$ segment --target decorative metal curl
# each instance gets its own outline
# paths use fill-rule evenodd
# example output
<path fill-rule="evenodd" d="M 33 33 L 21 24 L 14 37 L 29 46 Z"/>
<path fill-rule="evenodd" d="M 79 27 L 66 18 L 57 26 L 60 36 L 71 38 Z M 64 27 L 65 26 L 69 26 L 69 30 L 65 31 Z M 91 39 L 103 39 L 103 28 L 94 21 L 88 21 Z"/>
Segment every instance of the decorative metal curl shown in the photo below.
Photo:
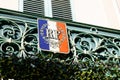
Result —
<path fill-rule="evenodd" d="M 31 35 L 26 35 L 24 39 L 24 45 L 23 43 L 25 50 L 25 52 L 28 54 L 32 54 L 33 55 L 37 53 L 38 52 L 37 45 L 37 39 L 35 35 L 29 34 Z"/>
<path fill-rule="evenodd" d="M 92 51 L 96 48 L 96 44 L 94 39 L 93 36 L 92 36 L 88 34 L 78 34 L 75 38 L 74 40 L 76 45 L 76 48 L 83 52 L 83 53 L 87 53 L 84 51 L 90 52 L 88 51 Z"/>
<path fill-rule="evenodd" d="M 13 43 L 6 42 L 2 44 L 1 45 L 1 51 L 5 53 L 6 56 L 17 55 L 18 51 L 19 51 L 19 45 L 17 43 L 11 42 Z"/>

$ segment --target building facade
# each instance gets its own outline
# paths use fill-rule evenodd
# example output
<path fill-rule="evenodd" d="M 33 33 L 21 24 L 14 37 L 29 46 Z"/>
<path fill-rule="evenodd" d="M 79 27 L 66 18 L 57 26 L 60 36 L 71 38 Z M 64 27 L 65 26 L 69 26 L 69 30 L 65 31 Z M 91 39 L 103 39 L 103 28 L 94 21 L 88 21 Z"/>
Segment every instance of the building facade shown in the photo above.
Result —
<path fill-rule="evenodd" d="M 119 66 L 120 62 L 120 34 L 119 25 L 117 28 L 102 26 L 93 25 L 85 23 L 76 22 L 73 20 L 75 20 L 73 16 L 73 11 L 71 3 L 69 0 L 19 0 L 19 1 L 15 3 L 20 3 L 19 6 L 18 10 L 12 10 L 0 8 L 0 56 L 1 62 L 4 62 L 2 59 L 6 59 L 7 58 L 12 57 L 18 60 L 19 63 L 21 60 L 30 59 L 28 58 L 35 60 L 33 59 L 41 58 L 37 55 L 41 54 L 43 58 L 50 57 L 46 60 L 49 64 L 50 59 L 49 58 L 53 59 L 54 58 L 58 60 L 65 61 L 65 63 L 70 60 L 72 61 L 72 64 L 77 63 L 79 64 L 79 61 L 86 61 L 90 62 L 90 64 L 94 65 L 93 62 L 99 64 L 100 67 L 102 65 L 96 60 L 98 60 L 104 64 L 105 64 L 107 60 L 109 64 L 109 62 L 113 62 Z M 40 37 L 38 36 L 42 35 L 42 39 L 46 39 L 44 43 L 46 42 L 48 45 L 46 37 L 43 36 L 45 31 L 50 33 L 46 35 L 48 36 L 58 38 L 57 35 L 53 35 L 54 33 L 58 34 L 63 33 L 64 36 L 68 38 L 68 40 L 67 44 L 69 44 L 69 51 L 67 54 L 63 52 L 52 52 L 47 50 L 43 50 L 39 45 Z M 38 28 L 38 22 L 39 19 L 51 21 L 61 22 L 65 23 L 67 36 L 64 35 L 63 29 L 59 28 L 60 32 L 54 30 L 54 27 L 52 27 L 48 30 L 46 30 L 46 25 L 50 25 L 48 24 L 43 24 L 41 29 Z M 111 16 L 109 15 L 108 14 L 110 22 L 112 22 L 112 18 L 113 16 L 113 21 L 117 19 L 115 15 Z M 4 75 L 4 65 L 0 65 L 3 69 L 0 73 L 0 78 L 2 74 L 3 75 Z M 32 67 L 32 69 L 36 67 L 35 65 L 30 63 L 30 65 L 27 65 Z M 51 26 L 60 27 L 53 23 L 53 25 Z M 16 60 L 12 61 L 16 64 Z M 109 13 L 112 10 L 108 10 Z M 52 43 L 54 44 L 53 46 L 58 44 Z M 114 23 L 117 25 L 118 22 Z M 13 69 L 15 68 L 11 68 L 9 69 Z M 68 65 L 71 65 L 71 61 L 70 64 Z M 103 13 L 104 12 L 100 13 L 103 14 Z M 37 63 L 36 60 L 35 63 Z M 106 66 L 109 67 L 109 66 L 110 65 Z M 111 23 L 112 24 L 115 22 Z M 23 64 L 22 67 L 24 66 Z"/>

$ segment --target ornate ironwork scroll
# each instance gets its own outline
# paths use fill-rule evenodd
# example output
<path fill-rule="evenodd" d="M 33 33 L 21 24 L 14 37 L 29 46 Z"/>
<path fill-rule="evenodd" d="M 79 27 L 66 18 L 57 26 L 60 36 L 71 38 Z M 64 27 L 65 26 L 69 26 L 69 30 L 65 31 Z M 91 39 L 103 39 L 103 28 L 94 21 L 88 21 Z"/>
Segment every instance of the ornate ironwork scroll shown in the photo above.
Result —
<path fill-rule="evenodd" d="M 94 61 L 99 58 L 101 60 L 110 60 L 114 61 L 113 60 L 117 62 L 118 61 L 120 60 L 120 40 L 119 38 L 111 37 L 104 36 L 92 33 L 76 32 L 78 31 L 69 30 L 69 37 L 70 39 L 71 49 L 74 54 L 75 60 L 77 57 L 77 61 L 80 57 L 83 60 L 89 60 L 87 59 Z"/>
<path fill-rule="evenodd" d="M 1 54 L 2 55 L 8 56 L 17 55 L 19 57 L 23 57 L 35 55 L 37 52 L 38 54 L 38 47 L 37 42 L 38 44 L 37 37 L 37 31 L 36 26 L 32 25 L 28 23 L 17 21 L 15 21 L 7 19 L 2 19 L 1 17 L 0 22 L 0 42 L 1 50 L 0 48 Z"/>

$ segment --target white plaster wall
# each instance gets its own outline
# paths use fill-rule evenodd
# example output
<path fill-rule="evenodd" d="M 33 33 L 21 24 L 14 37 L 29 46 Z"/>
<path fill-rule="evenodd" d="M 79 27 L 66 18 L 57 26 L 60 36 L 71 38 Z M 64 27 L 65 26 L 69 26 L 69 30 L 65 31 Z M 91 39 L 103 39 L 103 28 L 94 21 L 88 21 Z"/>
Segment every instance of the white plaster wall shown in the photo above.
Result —
<path fill-rule="evenodd" d="M 102 2 L 99 0 L 72 0 L 74 5 L 73 4 L 74 7 L 73 12 L 74 16 L 73 17 L 74 21 L 86 23 L 91 24 L 103 26 L 109 26 L 106 15 L 104 9 L 102 4 L 101 6 Z"/>
<path fill-rule="evenodd" d="M 116 0 L 102 0 L 103 4 L 106 14 L 108 21 L 110 26 L 108 26 L 109 28 L 120 29 L 120 15 L 119 10 L 117 6 Z"/>
<path fill-rule="evenodd" d="M 20 1 L 16 0 L 0 0 L 0 8 L 4 8 L 12 10 L 14 10 L 18 11 L 19 7 L 17 6 L 19 6 L 18 2 Z"/>
<path fill-rule="evenodd" d="M 119 29 L 120 29 L 120 13 L 117 7 L 116 8 L 116 3 L 114 2 L 115 0 L 71 0 L 72 5 L 70 6 L 72 6 L 73 16 L 73 20 L 79 22 L 86 23 L 90 24 L 97 25 L 110 28 Z M 118 0 L 116 1 L 120 2 L 120 0 Z"/>

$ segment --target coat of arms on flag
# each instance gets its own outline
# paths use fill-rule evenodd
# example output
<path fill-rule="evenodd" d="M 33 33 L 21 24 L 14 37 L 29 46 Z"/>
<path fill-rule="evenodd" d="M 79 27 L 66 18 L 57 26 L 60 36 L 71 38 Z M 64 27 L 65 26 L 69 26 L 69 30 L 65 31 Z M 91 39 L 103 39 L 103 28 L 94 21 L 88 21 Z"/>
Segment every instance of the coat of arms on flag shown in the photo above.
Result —
<path fill-rule="evenodd" d="M 38 28 L 39 42 L 39 47 L 43 50 L 47 51 L 51 51 L 55 53 L 63 53 L 68 54 L 69 52 L 69 45 L 67 33 L 66 24 L 62 22 L 48 20 L 38 19 Z"/>

